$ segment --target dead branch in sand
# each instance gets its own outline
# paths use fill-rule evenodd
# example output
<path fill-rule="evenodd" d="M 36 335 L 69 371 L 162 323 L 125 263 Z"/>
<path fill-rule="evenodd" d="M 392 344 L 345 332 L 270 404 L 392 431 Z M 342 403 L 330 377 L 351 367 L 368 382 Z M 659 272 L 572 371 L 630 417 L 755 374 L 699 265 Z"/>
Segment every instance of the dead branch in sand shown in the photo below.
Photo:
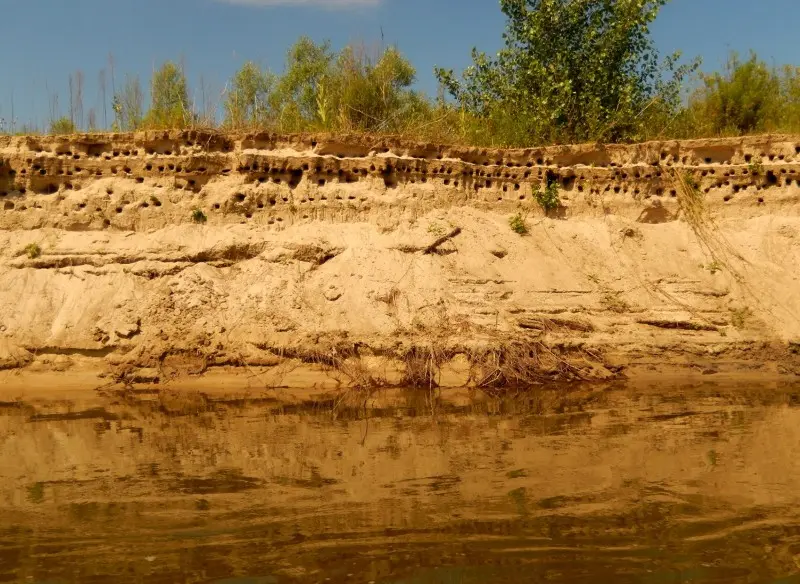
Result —
<path fill-rule="evenodd" d="M 461 227 L 456 227 L 449 233 L 439 238 L 434 242 L 423 250 L 423 255 L 434 253 L 437 249 L 440 246 L 451 239 L 457 236 L 461 233 Z"/>

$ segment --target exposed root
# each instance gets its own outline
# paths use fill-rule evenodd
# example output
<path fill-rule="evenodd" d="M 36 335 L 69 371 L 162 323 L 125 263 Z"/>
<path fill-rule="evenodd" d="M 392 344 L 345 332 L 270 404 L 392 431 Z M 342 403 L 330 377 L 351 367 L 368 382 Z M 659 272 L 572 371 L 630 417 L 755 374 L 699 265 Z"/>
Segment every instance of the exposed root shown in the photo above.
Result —
<path fill-rule="evenodd" d="M 425 347 L 415 347 L 404 354 L 403 359 L 405 367 L 405 373 L 402 384 L 413 387 L 438 387 L 442 367 L 452 356 L 452 352 L 435 343 Z"/>
<path fill-rule="evenodd" d="M 596 354 L 579 347 L 550 347 L 539 341 L 510 341 L 482 351 L 473 352 L 470 356 L 471 368 L 471 380 L 477 387 L 520 387 L 536 385 L 551 381 L 586 380 L 611 375 L 612 371 L 606 367 L 602 358 Z"/>

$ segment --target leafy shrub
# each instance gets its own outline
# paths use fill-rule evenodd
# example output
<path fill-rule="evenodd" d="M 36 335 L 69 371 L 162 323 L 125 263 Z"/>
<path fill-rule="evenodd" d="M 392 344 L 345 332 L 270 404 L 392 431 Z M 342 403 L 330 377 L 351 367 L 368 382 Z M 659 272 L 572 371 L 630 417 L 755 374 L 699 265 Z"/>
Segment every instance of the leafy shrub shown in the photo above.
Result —
<path fill-rule="evenodd" d="M 203 224 L 207 222 L 207 217 L 204 212 L 200 209 L 194 209 L 191 216 L 193 222 L 200 224 Z"/>
<path fill-rule="evenodd" d="M 52 121 L 50 125 L 50 133 L 58 135 L 69 134 L 73 134 L 77 131 L 75 126 L 71 119 L 67 117 L 62 117 Z"/>
<path fill-rule="evenodd" d="M 760 176 L 764 174 L 763 164 L 760 159 L 755 159 L 748 164 L 748 169 L 751 175 L 756 176 Z"/>
<path fill-rule="evenodd" d="M 40 246 L 36 243 L 29 243 L 24 249 L 25 254 L 31 259 L 35 259 L 41 256 L 42 250 Z"/>
<path fill-rule="evenodd" d="M 700 131 L 714 135 L 725 134 L 743 134 L 766 130 L 775 124 L 779 111 L 781 99 L 780 81 L 777 75 L 753 53 L 743 62 L 736 53 L 732 53 L 723 71 L 701 76 L 703 85 L 692 98 L 692 107 L 697 109 L 705 127 L 701 127 Z"/>
<path fill-rule="evenodd" d="M 509 225 L 514 232 L 520 235 L 526 235 L 529 231 L 524 217 L 519 213 L 518 213 L 509 219 Z"/>
<path fill-rule="evenodd" d="M 556 209 L 560 206 L 559 189 L 557 181 L 549 181 L 544 189 L 538 188 L 533 193 L 534 198 L 540 206 L 546 213 L 552 210 Z"/>
<path fill-rule="evenodd" d="M 416 77 L 415 69 L 396 48 L 390 47 L 375 55 L 371 54 L 364 46 L 349 45 L 337 53 L 332 50 L 329 43 L 316 44 L 304 36 L 289 51 L 284 74 L 278 77 L 268 100 L 281 129 L 292 131 L 314 129 L 356 131 L 395 131 L 406 126 L 408 120 L 418 118 L 420 112 L 428 113 L 432 110 L 427 99 L 410 89 Z"/>

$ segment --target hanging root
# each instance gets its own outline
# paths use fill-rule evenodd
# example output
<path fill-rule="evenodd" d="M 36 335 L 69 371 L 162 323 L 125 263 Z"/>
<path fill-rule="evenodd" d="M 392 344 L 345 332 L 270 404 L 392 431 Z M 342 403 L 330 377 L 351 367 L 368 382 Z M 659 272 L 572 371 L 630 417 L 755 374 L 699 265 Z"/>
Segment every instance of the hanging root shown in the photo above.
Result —
<path fill-rule="evenodd" d="M 426 347 L 415 347 L 403 354 L 403 360 L 405 367 L 405 373 L 402 384 L 413 387 L 438 387 L 442 366 L 452 357 L 453 353 L 434 343 Z"/>

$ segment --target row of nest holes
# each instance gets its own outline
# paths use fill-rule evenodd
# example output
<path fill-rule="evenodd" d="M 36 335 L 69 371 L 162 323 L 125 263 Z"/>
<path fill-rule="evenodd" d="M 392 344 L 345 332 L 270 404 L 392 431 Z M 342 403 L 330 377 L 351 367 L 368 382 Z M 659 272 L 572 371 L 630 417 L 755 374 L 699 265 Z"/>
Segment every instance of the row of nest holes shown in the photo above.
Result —
<path fill-rule="evenodd" d="M 591 188 L 589 192 L 593 194 L 603 192 L 625 193 L 632 192 L 638 195 L 642 190 L 637 187 L 631 190 L 619 184 L 613 185 L 608 184 L 604 189 L 596 188 Z M 37 194 L 56 194 L 60 188 L 54 184 L 50 184 L 43 187 L 31 189 Z M 488 180 L 482 183 L 476 181 L 472 187 L 477 191 L 483 188 L 489 189 L 493 187 L 493 182 Z M 731 186 L 731 181 L 721 181 L 712 186 L 704 187 L 704 192 L 709 193 L 711 189 Z M 512 185 L 503 184 L 502 192 L 518 191 L 522 188 L 519 182 Z M 461 185 L 458 180 L 445 179 L 443 184 L 457 188 Z M 80 184 L 76 187 L 72 182 L 63 183 L 65 190 L 80 190 Z M 735 194 L 750 185 L 733 184 L 732 188 Z M 793 182 L 800 186 L 800 179 L 794 181 L 790 178 L 784 180 L 784 186 L 791 186 Z M 661 186 L 652 191 L 657 196 L 662 196 L 666 190 Z M 236 194 L 235 199 L 239 202 L 243 202 L 246 196 L 242 194 Z M 24 187 L 20 187 L 18 191 L 20 195 L 24 195 L 28 190 Z M 577 188 L 578 192 L 584 192 L 585 188 L 583 184 L 579 184 Z M 105 190 L 108 195 L 113 195 L 113 189 L 109 187 Z M 777 182 L 768 182 L 766 186 L 779 186 Z M 0 191 L 0 198 L 8 195 L 7 191 Z M 141 177 L 137 177 L 136 182 L 141 183 L 145 180 Z M 670 193 L 673 198 L 676 194 L 675 189 L 671 189 Z M 189 181 L 188 187 L 194 187 L 194 181 Z M 321 179 L 318 184 L 324 187 L 324 179 Z M 756 190 L 761 190 L 762 186 L 756 185 Z M 326 200 L 326 196 L 322 196 L 320 200 Z M 274 204 L 274 200 L 270 200 L 270 204 Z"/>
<path fill-rule="evenodd" d="M 288 169 L 284 167 L 275 167 L 265 164 L 260 168 L 256 162 L 251 165 L 243 165 L 238 168 L 239 172 L 290 173 L 295 176 L 309 170 L 309 163 L 303 164 L 302 169 Z M 488 171 L 472 169 L 464 169 L 460 173 L 465 176 L 492 176 L 499 178 L 519 179 L 518 175 L 498 170 L 493 173 Z M 430 172 L 425 168 L 421 168 L 419 164 L 412 166 L 401 162 L 394 167 L 387 165 L 380 173 L 402 172 L 400 173 L 416 172 L 424 175 Z M 151 172 L 155 167 L 160 173 L 168 170 L 172 172 L 183 172 L 183 167 L 172 163 L 155 165 L 147 163 L 144 168 Z M 30 158 L 26 161 L 32 166 L 32 170 L 37 172 L 41 175 L 47 175 L 47 170 Z M 454 169 L 442 167 L 431 169 L 430 174 L 452 174 Z M 360 172 L 367 176 L 366 169 L 356 169 L 346 171 L 340 168 L 337 172 L 341 176 L 351 173 L 356 175 Z M 635 178 L 650 178 L 654 175 L 648 173 L 641 174 L 637 169 L 630 173 Z M 325 173 L 330 176 L 335 171 L 325 170 L 318 164 L 314 169 L 317 174 Z M 715 169 L 703 169 L 703 176 L 716 173 Z M 59 170 L 58 174 L 72 175 L 72 170 Z M 614 174 L 615 178 L 619 175 L 626 179 L 629 173 L 623 172 Z M 204 167 L 200 167 L 195 172 L 204 173 L 208 170 Z M 528 179 L 532 171 L 526 171 L 522 178 Z M 102 171 L 98 169 L 93 173 L 97 176 L 102 176 Z M 84 169 L 76 166 L 73 171 L 79 173 Z M 377 169 L 373 163 L 369 170 L 374 173 Z M 751 154 L 744 157 L 748 162 L 753 159 Z M 735 174 L 736 170 L 726 171 L 725 175 Z M 542 177 L 542 170 L 538 169 L 537 176 Z M 748 174 L 748 169 L 743 169 L 741 174 Z M 655 172 L 655 176 L 661 176 L 661 170 Z M 74 153 L 73 158 L 79 159 L 80 155 Z M 784 155 L 779 155 L 777 159 L 784 160 Z M 127 155 L 130 151 L 122 151 L 122 155 Z M 125 171 L 130 173 L 130 167 L 125 167 Z M 774 159 L 776 155 L 769 155 L 770 160 Z M 26 170 L 22 168 L 21 173 L 26 175 Z M 15 171 L 13 169 L 9 172 L 13 175 Z M 229 172 L 228 168 L 221 173 Z M 137 149 L 133 154 L 139 154 Z M 509 164 L 509 167 L 518 166 Z M 781 170 L 786 173 L 786 168 Z M 532 166 L 531 162 L 526 166 Z M 112 173 L 116 173 L 112 167 Z"/>
<path fill-rule="evenodd" d="M 110 154 L 103 149 L 98 151 L 96 147 L 89 147 L 89 151 L 85 156 L 97 158 L 103 157 L 107 160 L 121 156 L 137 156 L 141 153 L 138 149 L 130 150 L 131 149 L 112 150 Z M 497 166 L 506 166 L 510 168 L 515 168 L 525 166 L 530 167 L 534 165 L 533 159 L 523 163 L 507 162 L 500 159 L 493 162 Z M 159 151 L 153 148 L 146 147 L 143 152 L 147 155 L 159 155 L 169 156 L 173 155 L 173 149 Z M 762 152 L 760 155 L 762 159 L 766 159 L 770 161 L 785 159 L 785 155 L 766 154 Z M 464 158 L 464 162 L 485 166 L 490 165 L 491 161 L 487 159 L 480 161 L 476 159 L 470 160 Z M 554 160 L 539 156 L 534 162 L 538 165 L 551 165 Z M 77 160 L 81 159 L 81 154 L 73 152 L 65 152 L 59 154 Z M 660 156 L 662 161 L 667 160 L 672 155 L 665 151 L 661 151 Z M 682 164 L 686 164 L 691 160 L 687 154 L 680 158 Z M 223 144 L 221 148 L 223 152 L 231 151 L 232 147 L 228 144 Z M 752 162 L 753 154 L 745 154 L 746 163 Z M 710 164 L 714 162 L 713 157 L 705 157 L 703 162 Z M 800 144 L 795 147 L 795 154 L 800 154 Z M 620 165 L 614 162 L 609 162 L 608 166 L 615 167 Z M 194 142 L 188 141 L 185 146 L 194 147 Z M 391 149 L 384 147 L 381 152 L 389 153 Z M 347 157 L 340 153 L 335 156 L 342 159 Z M 444 156 L 440 153 L 435 158 L 441 160 Z M 42 148 L 36 152 L 45 152 Z M 27 159 L 29 165 L 33 160 Z M 727 159 L 723 164 L 728 164 Z"/>

